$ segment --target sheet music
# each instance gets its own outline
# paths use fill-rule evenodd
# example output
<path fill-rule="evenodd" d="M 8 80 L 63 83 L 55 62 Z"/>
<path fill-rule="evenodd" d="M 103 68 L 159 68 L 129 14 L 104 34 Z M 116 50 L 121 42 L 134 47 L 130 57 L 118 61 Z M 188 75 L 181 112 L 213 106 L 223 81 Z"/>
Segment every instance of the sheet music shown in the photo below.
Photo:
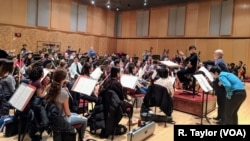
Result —
<path fill-rule="evenodd" d="M 201 74 L 198 74 L 194 75 L 194 76 L 203 90 L 205 92 L 209 92 L 213 90 L 213 89 L 208 82 L 205 77 Z"/>
<path fill-rule="evenodd" d="M 100 67 L 97 67 L 90 75 L 91 78 L 94 79 L 99 80 L 99 79 L 101 76 L 103 72 L 102 71 Z"/>
<path fill-rule="evenodd" d="M 152 79 L 156 79 L 155 78 L 157 74 L 157 71 L 155 70 L 154 69 L 152 76 L 151 75 Z"/>
<path fill-rule="evenodd" d="M 96 80 L 82 76 L 79 76 L 74 84 L 72 88 L 72 92 L 73 91 L 83 94 L 90 96 L 92 93 L 97 83 L 97 80 Z"/>
<path fill-rule="evenodd" d="M 169 60 L 167 61 L 160 61 L 161 63 L 169 67 L 173 67 L 177 68 L 181 66 L 180 65 Z"/>
<path fill-rule="evenodd" d="M 141 79 L 145 72 L 145 69 L 144 71 L 141 67 L 138 72 L 139 78 Z"/>
<path fill-rule="evenodd" d="M 21 111 L 23 111 L 33 95 L 36 89 L 36 88 L 30 85 L 24 84 L 26 83 L 21 83 L 20 85 L 10 99 L 9 102 L 12 106 Z"/>
<path fill-rule="evenodd" d="M 42 82 L 46 76 L 50 73 L 49 69 L 44 68 L 43 70 L 44 74 L 40 81 Z"/>
<path fill-rule="evenodd" d="M 170 81 L 172 85 L 174 85 L 176 78 L 176 77 L 169 76 L 168 78 Z"/>
<path fill-rule="evenodd" d="M 122 86 L 127 88 L 134 89 L 135 89 L 135 87 L 138 82 L 138 80 L 139 78 L 135 76 L 129 75 L 123 74 L 125 75 L 121 75 L 120 81 Z"/>
<path fill-rule="evenodd" d="M 212 83 L 214 80 L 214 79 L 210 72 L 203 66 L 201 67 L 200 67 L 199 71 L 201 71 L 205 73 L 205 74 Z"/>

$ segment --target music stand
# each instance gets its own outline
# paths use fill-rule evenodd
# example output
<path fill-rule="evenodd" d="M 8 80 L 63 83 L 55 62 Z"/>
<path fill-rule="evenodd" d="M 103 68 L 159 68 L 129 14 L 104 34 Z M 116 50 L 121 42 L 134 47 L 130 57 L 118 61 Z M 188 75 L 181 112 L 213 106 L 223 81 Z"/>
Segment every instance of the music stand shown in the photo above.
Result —
<path fill-rule="evenodd" d="M 202 109 L 201 116 L 201 120 L 200 124 L 203 125 L 203 118 L 205 118 L 210 125 L 211 123 L 207 116 L 207 111 L 208 101 L 208 97 L 209 91 L 210 93 L 213 89 L 208 82 L 205 77 L 201 74 L 197 74 L 193 76 L 195 77 L 195 78 L 201 87 L 203 91 L 202 94 Z M 205 114 L 204 111 L 204 102 L 205 100 Z M 203 99 L 205 99 L 205 93 L 206 95 L 206 100 Z"/>

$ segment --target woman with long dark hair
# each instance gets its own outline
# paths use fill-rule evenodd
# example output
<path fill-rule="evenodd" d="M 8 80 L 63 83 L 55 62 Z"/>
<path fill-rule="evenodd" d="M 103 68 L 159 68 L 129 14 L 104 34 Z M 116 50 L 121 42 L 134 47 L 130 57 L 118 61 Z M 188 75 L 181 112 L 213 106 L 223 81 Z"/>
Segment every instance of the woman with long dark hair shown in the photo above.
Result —
<path fill-rule="evenodd" d="M 87 118 L 86 118 L 75 113 L 71 113 L 69 106 L 69 99 L 71 95 L 70 94 L 66 88 L 64 88 L 64 84 L 66 81 L 66 75 L 67 75 L 66 71 L 61 69 L 57 69 L 53 74 L 53 76 L 50 88 L 45 98 L 47 103 L 55 102 L 63 116 L 64 116 L 71 125 L 75 125 L 81 123 L 82 125 L 79 135 L 79 139 L 82 140 L 83 140 L 84 135 L 87 125 Z"/>

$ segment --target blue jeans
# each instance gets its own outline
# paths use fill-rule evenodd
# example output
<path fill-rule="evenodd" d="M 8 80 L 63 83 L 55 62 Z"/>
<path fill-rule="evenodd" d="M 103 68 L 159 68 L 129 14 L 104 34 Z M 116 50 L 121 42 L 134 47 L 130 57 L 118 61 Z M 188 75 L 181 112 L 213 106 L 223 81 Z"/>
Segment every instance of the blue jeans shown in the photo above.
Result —
<path fill-rule="evenodd" d="M 86 130 L 87 124 L 87 118 L 77 114 L 78 113 L 71 113 L 71 115 L 68 119 L 68 121 L 71 125 L 82 124 L 81 131 L 81 133 L 79 133 L 79 137 L 80 136 L 84 137 L 84 134 Z"/>
<path fill-rule="evenodd" d="M 148 88 L 146 87 L 141 87 L 137 89 L 136 92 L 137 93 L 142 94 L 146 94 L 148 90 Z"/>

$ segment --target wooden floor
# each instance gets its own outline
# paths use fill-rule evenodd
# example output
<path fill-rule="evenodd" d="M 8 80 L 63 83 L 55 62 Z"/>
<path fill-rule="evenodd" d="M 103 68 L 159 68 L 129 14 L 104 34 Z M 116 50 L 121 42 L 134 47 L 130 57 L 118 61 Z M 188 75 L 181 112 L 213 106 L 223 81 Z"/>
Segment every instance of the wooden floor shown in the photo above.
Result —
<path fill-rule="evenodd" d="M 156 129 L 154 133 L 151 137 L 146 140 L 149 141 L 173 141 L 173 129 L 174 125 L 171 124 L 167 124 L 167 127 L 164 127 L 164 123 L 157 123 L 156 125 Z M 176 124 L 193 125 L 199 124 L 202 121 L 199 117 L 177 111 L 173 111 L 173 120 L 176 121 Z M 239 124 L 242 125 L 250 124 L 250 112 L 249 108 L 250 104 L 250 98 L 248 95 L 247 98 L 241 107 L 238 113 L 239 120 Z M 0 133 L 0 140 L 3 141 L 17 141 L 17 136 L 11 137 L 8 138 L 4 137 L 2 133 Z M 90 135 L 87 130 L 86 135 L 86 137 L 91 139 L 95 139 L 98 141 L 107 141 L 111 139 L 101 139 L 97 137 Z M 117 141 L 127 141 L 127 135 L 124 135 L 120 136 L 115 136 L 114 140 Z M 217 109 L 208 114 L 209 119 L 210 118 L 215 117 L 217 114 Z M 50 137 L 45 133 L 43 137 L 43 141 L 53 141 L 51 137 Z M 134 118 L 139 118 L 139 114 L 140 108 L 136 108 L 134 112 Z M 123 118 L 121 122 L 121 124 L 127 125 L 128 120 L 127 118 Z M 245 85 L 247 90 L 247 93 L 250 93 L 250 83 L 246 83 Z M 30 141 L 28 135 L 26 135 L 24 141 Z M 203 124 L 209 124 L 205 118 L 203 120 Z M 210 119 L 211 124 L 215 124 L 215 120 Z M 133 125 L 132 129 L 137 127 L 137 125 Z"/>

